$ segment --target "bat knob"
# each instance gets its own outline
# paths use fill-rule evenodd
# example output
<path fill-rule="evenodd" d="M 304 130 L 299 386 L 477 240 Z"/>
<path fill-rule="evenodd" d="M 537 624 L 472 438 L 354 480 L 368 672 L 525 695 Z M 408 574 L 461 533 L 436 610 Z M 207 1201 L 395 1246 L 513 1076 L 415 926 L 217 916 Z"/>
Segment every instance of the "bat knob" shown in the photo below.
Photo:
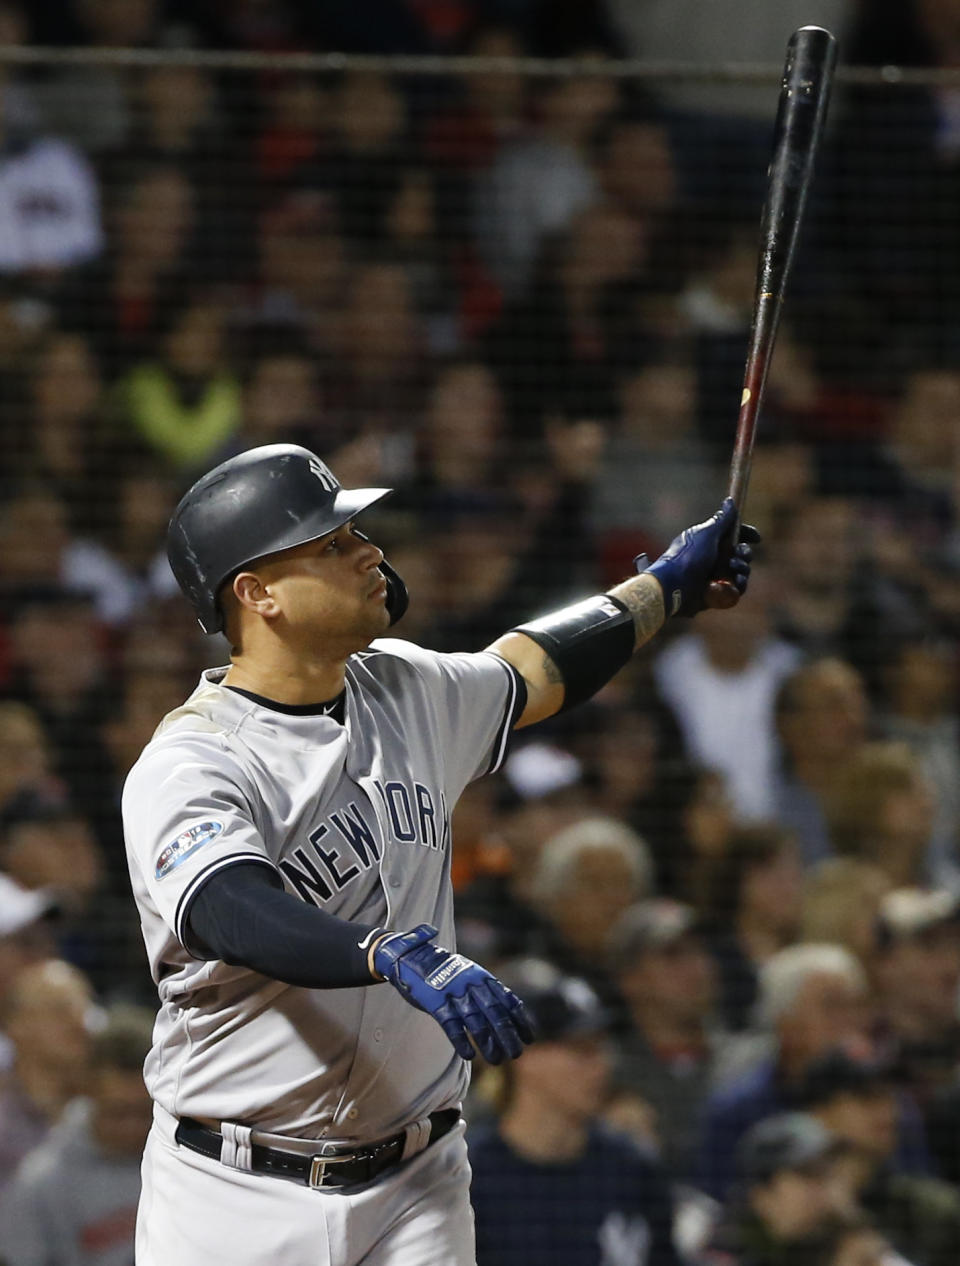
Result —
<path fill-rule="evenodd" d="M 741 596 L 739 591 L 731 581 L 723 579 L 711 581 L 707 589 L 706 600 L 706 607 L 710 609 L 723 610 L 733 608 L 739 601 Z"/>

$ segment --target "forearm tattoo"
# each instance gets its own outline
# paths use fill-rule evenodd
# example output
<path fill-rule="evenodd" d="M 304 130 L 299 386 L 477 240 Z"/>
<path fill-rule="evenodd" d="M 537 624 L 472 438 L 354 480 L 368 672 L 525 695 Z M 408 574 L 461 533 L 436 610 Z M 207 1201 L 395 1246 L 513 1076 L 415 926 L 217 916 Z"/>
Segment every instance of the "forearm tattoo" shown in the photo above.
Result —
<path fill-rule="evenodd" d="M 636 646 L 640 647 L 653 637 L 664 623 L 665 615 L 662 593 L 658 582 L 652 578 L 641 575 L 630 579 L 610 590 L 611 595 L 621 600 L 628 608 L 632 615 L 636 632 Z"/>
<path fill-rule="evenodd" d="M 564 680 L 562 673 L 550 655 L 544 655 L 542 662 L 542 670 L 547 682 L 552 685 L 563 684 Z"/>

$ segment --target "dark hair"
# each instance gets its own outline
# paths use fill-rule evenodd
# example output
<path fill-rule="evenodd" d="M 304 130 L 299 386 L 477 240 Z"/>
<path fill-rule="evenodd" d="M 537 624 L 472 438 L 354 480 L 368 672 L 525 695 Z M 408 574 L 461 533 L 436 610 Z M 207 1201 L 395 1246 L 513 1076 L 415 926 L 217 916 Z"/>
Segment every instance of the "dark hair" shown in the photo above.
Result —
<path fill-rule="evenodd" d="M 787 848 L 796 845 L 791 831 L 775 823 L 759 823 L 736 829 L 730 836 L 724 856 L 718 860 L 708 880 L 707 916 L 710 924 L 717 928 L 727 928 L 733 923 L 739 910 L 744 883 L 750 873 L 772 862 Z"/>

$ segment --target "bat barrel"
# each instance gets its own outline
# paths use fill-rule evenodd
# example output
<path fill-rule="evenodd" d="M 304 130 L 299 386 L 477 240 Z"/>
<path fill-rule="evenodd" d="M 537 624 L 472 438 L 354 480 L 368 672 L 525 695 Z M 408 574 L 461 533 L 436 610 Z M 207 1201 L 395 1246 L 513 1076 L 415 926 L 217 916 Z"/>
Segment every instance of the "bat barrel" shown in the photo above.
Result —
<path fill-rule="evenodd" d="M 757 417 L 775 341 L 786 283 L 793 260 L 815 158 L 823 130 L 836 58 L 836 40 L 828 30 L 808 25 L 794 32 L 788 44 L 773 138 L 772 154 L 768 176 L 768 193 L 763 207 L 753 320 L 749 338 L 744 383 L 728 492 L 740 508 L 745 497 Z"/>
<path fill-rule="evenodd" d="M 794 32 L 788 44 L 774 132 L 767 193 L 763 209 L 753 320 L 749 337 L 743 389 L 727 493 L 741 512 L 746 495 L 758 415 L 774 347 L 783 297 L 796 246 L 816 153 L 822 136 L 838 49 L 833 35 L 822 27 L 806 26 Z M 734 606 L 740 596 L 730 580 L 712 582 L 707 605 L 718 608 Z"/>

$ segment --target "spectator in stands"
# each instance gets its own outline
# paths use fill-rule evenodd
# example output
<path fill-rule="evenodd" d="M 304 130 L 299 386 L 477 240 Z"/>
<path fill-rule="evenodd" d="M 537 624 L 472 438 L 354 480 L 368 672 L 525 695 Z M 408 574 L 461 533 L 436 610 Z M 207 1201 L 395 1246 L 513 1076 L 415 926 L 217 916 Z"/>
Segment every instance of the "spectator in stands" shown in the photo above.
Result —
<path fill-rule="evenodd" d="M 592 200 L 572 214 L 562 233 L 545 241 L 528 289 L 511 299 L 486 341 L 490 357 L 503 383 L 513 426 L 520 442 L 536 442 L 545 414 L 561 412 L 588 419 L 609 419 L 616 415 L 615 384 L 623 357 L 635 358 L 631 306 L 645 262 L 644 244 L 639 225 L 624 209 L 603 200 Z"/>
<path fill-rule="evenodd" d="M 30 705 L 40 717 L 51 746 L 54 770 L 66 785 L 71 802 L 86 818 L 95 816 L 107 785 L 107 760 L 97 731 L 109 700 L 109 686 L 106 650 L 93 605 L 88 598 L 48 586 L 19 592 L 8 625 L 13 681 L 7 693 Z"/>
<path fill-rule="evenodd" d="M 0 503 L 0 588 L 8 595 L 22 588 L 61 587 L 68 593 L 87 593 L 88 589 L 76 566 L 75 541 L 71 536 L 66 505 L 49 484 L 24 480 L 5 502 Z"/>
<path fill-rule="evenodd" d="M 109 251 L 99 263 L 65 287 L 59 308 L 65 325 L 88 330 L 96 346 L 104 373 L 112 381 L 141 361 L 157 354 L 157 335 L 181 297 L 185 277 L 191 273 L 193 261 L 192 243 L 197 221 L 196 193 L 187 175 L 174 163 L 139 162 L 115 171 L 108 217 Z"/>
<path fill-rule="evenodd" d="M 843 660 L 829 657 L 805 663 L 783 682 L 775 702 L 775 714 L 783 757 L 783 770 L 776 789 L 775 818 L 796 834 L 805 866 L 809 866 L 831 855 L 832 849 L 825 818 L 825 803 L 839 767 L 861 747 L 867 736 L 868 703 L 861 675 Z"/>
<path fill-rule="evenodd" d="M 41 796 L 49 800 L 65 797 L 66 788 L 53 774 L 49 742 L 38 714 L 27 705 L 13 700 L 0 701 L 0 818 L 10 812 L 18 802 L 27 797 Z"/>
<path fill-rule="evenodd" d="M 420 412 L 424 369 L 425 331 L 415 307 L 410 279 L 402 266 L 388 258 L 369 258 L 354 270 L 344 301 L 339 327 L 337 364 L 331 367 L 329 377 L 330 401 L 342 420 L 346 442 L 336 456 L 347 486 L 356 479 L 391 484 L 406 482 L 412 473 L 414 428 Z"/>
<path fill-rule="evenodd" d="M 934 791 L 935 819 L 932 831 L 930 864 L 933 880 L 954 885 L 960 875 L 958 844 L 960 837 L 960 720 L 956 714 L 957 670 L 952 642 L 930 638 L 919 640 L 903 638 L 885 665 L 883 706 L 880 727 L 884 737 L 908 744 L 920 762 L 925 776 Z"/>
<path fill-rule="evenodd" d="M 891 1243 L 873 1224 L 868 1215 L 855 1210 L 830 1219 L 825 1232 L 818 1240 L 809 1259 L 810 1266 L 873 1266 L 905 1266 L 905 1260 L 893 1251 Z"/>
<path fill-rule="evenodd" d="M 0 1238 L 5 1254 L 22 1266 L 47 1266 L 51 1261 L 91 1266 L 110 1260 L 132 1260 L 137 1205 L 140 1193 L 140 1159 L 151 1121 L 151 1103 L 143 1084 L 142 1066 L 151 1045 L 153 1014 L 150 1010 L 117 1004 L 106 1012 L 102 1026 L 92 1040 L 89 1096 L 73 1100 L 66 1108 L 61 1121 L 26 1159 L 0 1201 Z"/>
<path fill-rule="evenodd" d="M 610 121 L 599 144 L 598 165 L 600 181 L 607 197 L 626 211 L 640 224 L 649 254 L 653 254 L 673 213 L 677 212 L 680 195 L 679 181 L 669 128 L 653 111 L 640 113 L 630 108 Z"/>
<path fill-rule="evenodd" d="M 103 472 L 100 426 L 101 378 L 88 338 L 74 332 L 53 330 L 39 343 L 24 374 L 23 409 L 21 424 L 9 426 L 3 440 L 4 477 L 14 486 L 24 478 L 49 485 L 65 503 L 73 532 L 85 532 L 100 526 L 95 478 Z"/>
<path fill-rule="evenodd" d="M 678 828 L 673 836 L 674 856 L 665 873 L 664 888 L 691 905 L 702 915 L 709 914 L 717 866 L 727 853 L 731 836 L 736 827 L 732 805 L 724 777 L 715 771 L 681 765 L 670 767 L 668 776 L 664 770 L 663 780 L 666 790 L 666 802 L 678 820 Z"/>
<path fill-rule="evenodd" d="M 534 889 L 541 852 L 549 839 L 593 813 L 592 799 L 585 784 L 582 764 L 567 750 L 543 741 L 519 745 L 508 757 L 498 780 L 497 828 L 507 849 L 503 865 L 478 877 L 458 895 L 456 906 L 458 925 L 483 952 L 485 963 L 530 954 L 538 950 L 546 934 L 545 921 L 535 906 Z"/>
<path fill-rule="evenodd" d="M 479 72 L 462 76 L 453 86 L 454 99 L 444 106 L 426 126 L 425 149 L 427 157 L 466 175 L 489 167 L 503 144 L 515 138 L 524 126 L 527 82 L 521 74 L 506 69 Z M 466 41 L 465 54 L 479 58 L 515 59 L 524 56 L 524 48 L 518 32 L 506 24 L 481 23 Z"/>
<path fill-rule="evenodd" d="M 738 1266 L 768 1266 L 802 1260 L 803 1250 L 812 1250 L 812 1260 L 821 1263 L 821 1236 L 843 1206 L 843 1191 L 834 1178 L 834 1168 L 842 1143 L 816 1119 L 798 1111 L 773 1115 L 753 1126 L 737 1145 L 735 1171 L 731 1177 L 734 1187 L 726 1214 L 703 1255 L 705 1263 L 734 1263 Z"/>
<path fill-rule="evenodd" d="M 430 385 L 418 437 L 419 495 L 420 503 L 429 508 L 432 500 L 442 505 L 447 497 L 484 488 L 495 496 L 502 493 L 504 478 L 501 462 L 507 427 L 502 394 L 498 382 L 489 368 L 481 360 L 465 358 L 439 363 Z"/>
<path fill-rule="evenodd" d="M 684 799 L 691 792 L 671 748 L 672 730 L 659 709 L 636 703 L 631 696 L 620 698 L 604 695 L 571 717 L 571 733 L 563 738 L 584 766 L 598 812 L 624 820 L 647 841 L 655 864 L 655 889 L 674 891 L 676 874 L 683 874 L 691 863 Z"/>
<path fill-rule="evenodd" d="M 302 174 L 301 183 L 333 194 L 348 244 L 358 246 L 358 254 L 369 251 L 382 241 L 387 209 L 411 160 L 407 101 L 397 84 L 384 72 L 351 70 L 339 77 L 333 88 L 330 117 L 331 135 L 328 149 L 315 172 Z"/>
<path fill-rule="evenodd" d="M 291 330 L 273 331 L 259 346 L 256 338 L 243 375 L 243 418 L 240 428 L 224 448 L 224 458 L 249 447 L 277 442 L 298 443 L 326 452 L 330 450 L 330 443 L 324 432 L 324 400 L 316 365 L 306 348 Z"/>
<path fill-rule="evenodd" d="M 132 68 L 98 65 L 57 67 L 44 86 L 42 102 L 52 129 L 71 138 L 85 149 L 96 152 L 116 147 L 126 142 L 131 132 L 135 116 L 131 99 L 137 74 Z M 68 41 L 99 47 L 127 48 L 155 46 L 176 31 L 169 28 L 163 0 L 74 0 L 68 7 L 66 29 L 59 34 L 68 36 Z M 188 33 L 181 24 L 180 43 Z"/>
<path fill-rule="evenodd" d="M 9 90 L 0 85 L 0 139 L 4 143 L 0 166 L 0 211 L 6 229 L 0 239 L 0 274 L 25 275 L 50 283 L 64 269 L 75 268 L 96 259 L 105 247 L 100 215 L 100 196 L 95 174 L 82 153 L 67 141 L 48 134 L 34 135 L 18 124 L 10 109 Z"/>
<path fill-rule="evenodd" d="M 637 553 L 646 551 L 652 556 L 670 539 L 670 523 L 687 516 L 696 521 L 705 506 L 722 494 L 722 478 L 696 431 L 696 397 L 694 368 L 686 357 L 670 356 L 633 369 L 619 380 L 617 388 L 618 417 L 612 427 L 591 492 L 591 522 L 605 561 L 615 552 L 621 573 Z"/>
<path fill-rule="evenodd" d="M 23 1157 L 39 1144 L 59 1118 L 66 1104 L 85 1088 L 88 1069 L 89 1043 L 88 1023 L 94 995 L 83 973 L 65 962 L 53 959 L 35 964 L 21 972 L 6 1000 L 2 1023 L 13 1049 L 12 1069 L 0 1088 L 0 1189 L 6 1186 Z"/>
<path fill-rule="evenodd" d="M 525 998 L 540 1033 L 537 1043 L 506 1074 L 496 1124 L 476 1129 L 471 1138 L 472 1198 L 476 1221 L 478 1266 L 553 1266 L 557 1263 L 605 1260 L 646 1261 L 651 1266 L 674 1266 L 678 1260 L 672 1240 L 672 1204 L 665 1172 L 627 1136 L 611 1132 L 599 1119 L 610 1084 L 612 1062 L 607 1015 L 586 981 L 563 975 L 547 962 L 528 958 L 515 964 L 507 979 Z"/>
<path fill-rule="evenodd" d="M 947 1184 L 931 1177 L 899 1173 L 896 1164 L 898 1107 L 894 1070 L 888 1065 L 835 1050 L 810 1066 L 801 1089 L 803 1107 L 844 1144 L 834 1163 L 834 1177 L 844 1194 L 846 1207 L 861 1207 L 900 1253 L 918 1266 L 952 1266 L 960 1255 L 960 1193 Z"/>
<path fill-rule="evenodd" d="M 593 146 L 602 123 L 615 112 L 618 94 L 615 81 L 598 76 L 539 80 L 531 90 L 535 130 L 501 147 L 490 169 L 480 175 L 475 189 L 474 230 L 478 248 L 505 294 L 512 298 L 522 294 L 532 278 L 539 250 L 547 237 L 569 229 L 576 217 L 596 201 L 600 187 L 593 165 Z"/>
<path fill-rule="evenodd" d="M 88 822 L 66 804 L 37 797 L 23 800 L 0 819 L 0 869 L 26 889 L 54 893 L 60 907 L 74 915 L 81 915 L 89 909 L 92 900 L 103 881 L 105 861 L 101 850 Z"/>
<path fill-rule="evenodd" d="M 682 733 L 687 757 L 698 765 L 720 771 L 724 776 L 735 816 L 742 821 L 761 821 L 774 817 L 775 774 L 781 758 L 775 723 L 775 702 L 782 683 L 799 667 L 799 652 L 771 631 L 765 604 L 769 581 L 762 573 L 751 578 L 759 581 L 750 601 L 729 612 L 731 623 L 722 625 L 717 613 L 704 611 L 693 630 L 674 639 L 654 657 L 653 671 L 660 695 L 670 709 Z"/>
<path fill-rule="evenodd" d="M 461 325 L 449 256 L 450 234 L 441 218 L 441 186 L 433 172 L 427 166 L 410 166 L 405 169 L 384 210 L 381 234 L 391 255 L 406 270 L 411 286 L 415 307 L 424 325 L 426 348 L 430 354 L 440 356 L 456 352 L 461 347 Z"/>
<path fill-rule="evenodd" d="M 259 220 L 252 281 L 253 289 L 246 318 L 255 329 L 264 326 L 287 330 L 293 342 L 302 342 L 316 355 L 321 373 L 331 373 L 338 355 L 343 307 L 347 298 L 349 275 L 347 246 L 341 230 L 339 211 L 333 194 L 325 190 L 295 189 L 267 208 Z"/>
<path fill-rule="evenodd" d="M 770 547 L 771 563 L 780 582 L 774 601 L 774 621 L 779 633 L 802 649 L 809 656 L 831 656 L 845 653 L 853 598 L 852 581 L 863 539 L 853 501 L 838 497 L 815 497 L 810 501 L 797 504 L 780 523 Z M 829 570 L 820 566 L 824 545 L 828 540 L 834 565 Z"/>
<path fill-rule="evenodd" d="M 716 1051 L 722 1039 L 715 1025 L 716 973 L 693 908 L 666 898 L 651 898 L 630 906 L 610 932 L 610 968 L 626 1005 L 628 1024 L 618 1044 L 617 1084 L 642 1096 L 653 1110 L 662 1161 L 675 1180 L 692 1183 L 702 1107 L 713 1086 Z"/>
<path fill-rule="evenodd" d="M 837 854 L 864 859 L 882 868 L 895 886 L 923 885 L 930 876 L 930 853 L 935 810 L 932 790 L 917 759 L 906 744 L 880 741 L 865 744 L 837 769 L 827 803 L 827 825 L 832 845 Z"/>
<path fill-rule="evenodd" d="M 677 249 L 685 249 L 690 257 L 676 305 L 688 337 L 692 339 L 698 384 L 697 416 L 704 440 L 715 449 L 718 460 L 726 460 L 730 442 L 730 418 L 738 414 L 743 372 L 743 348 L 749 336 L 755 286 L 756 258 L 756 230 L 753 212 L 747 219 L 731 215 L 729 194 L 723 198 L 723 218 L 713 218 L 707 231 L 680 232 Z M 801 422 L 818 401 L 819 382 L 809 357 L 786 321 L 778 337 L 778 355 L 771 364 L 766 389 L 767 442 L 790 433 L 789 423 Z"/>
<path fill-rule="evenodd" d="M 586 978 L 608 1006 L 617 1025 L 623 1023 L 622 1002 L 607 965 L 611 930 L 628 906 L 649 894 L 653 875 L 652 862 L 646 842 L 619 819 L 588 816 L 550 837 L 541 849 L 531 881 L 532 901 L 545 923 L 540 953 L 569 973 Z"/>
<path fill-rule="evenodd" d="M 774 823 L 735 828 L 728 839 L 725 854 L 714 867 L 710 899 L 706 912 L 710 929 L 709 943 L 719 976 L 719 1010 L 725 1027 L 738 1032 L 750 1027 L 757 997 L 759 974 L 764 964 L 796 939 L 800 920 L 802 897 L 802 878 L 796 842 L 790 833 Z"/>
<path fill-rule="evenodd" d="M 867 1040 L 867 978 L 861 964 L 846 950 L 830 944 L 804 944 L 787 947 L 766 962 L 761 972 L 757 1024 L 767 1038 L 769 1053 L 754 1061 L 753 1067 L 717 1090 L 706 1103 L 700 1160 L 699 1185 L 714 1198 L 725 1199 L 732 1178 L 731 1164 L 736 1144 L 749 1128 L 766 1117 L 796 1105 L 798 1088 L 811 1061 L 839 1044 L 865 1044 Z M 913 1139 L 909 1139 L 913 1167 L 919 1164 Z"/>
<path fill-rule="evenodd" d="M 162 343 L 161 355 L 151 363 L 141 364 L 122 379 L 117 388 L 116 425 L 124 432 L 132 430 L 165 469 L 185 475 L 204 466 L 222 448 L 241 425 L 241 389 L 226 352 L 225 312 L 213 298 L 198 297 L 174 314 Z"/>
<path fill-rule="evenodd" d="M 5 1015 L 8 999 L 15 988 L 21 974 L 29 967 L 54 957 L 55 947 L 52 931 L 52 920 L 57 910 L 53 895 L 43 891 L 29 891 L 0 871 L 0 1018 Z M 8 1073 L 14 1058 L 13 1046 L 0 1027 L 0 1080 Z"/>
<path fill-rule="evenodd" d="M 881 1041 L 896 1059 L 901 1072 L 917 1098 L 925 1105 L 936 1090 L 950 1083 L 955 1076 L 960 1046 L 960 902 L 950 891 L 898 888 L 888 893 L 881 901 L 877 926 L 877 947 L 873 963 Z"/>
<path fill-rule="evenodd" d="M 802 911 L 799 934 L 801 941 L 839 944 L 852 952 L 868 971 L 872 969 L 877 941 L 877 921 L 883 899 L 892 887 L 891 880 L 879 866 L 854 858 L 827 858 L 807 872 L 804 882 Z"/>
<path fill-rule="evenodd" d="M 178 591 L 163 545 L 167 522 L 178 499 L 180 485 L 163 470 L 124 468 L 109 476 L 101 472 L 101 490 L 105 484 L 109 490 L 109 504 L 102 511 L 103 528 L 98 535 L 74 539 L 69 549 L 71 583 L 79 590 L 93 592 L 98 616 L 105 625 L 115 629 L 126 627 L 151 600 L 169 598 Z"/>

